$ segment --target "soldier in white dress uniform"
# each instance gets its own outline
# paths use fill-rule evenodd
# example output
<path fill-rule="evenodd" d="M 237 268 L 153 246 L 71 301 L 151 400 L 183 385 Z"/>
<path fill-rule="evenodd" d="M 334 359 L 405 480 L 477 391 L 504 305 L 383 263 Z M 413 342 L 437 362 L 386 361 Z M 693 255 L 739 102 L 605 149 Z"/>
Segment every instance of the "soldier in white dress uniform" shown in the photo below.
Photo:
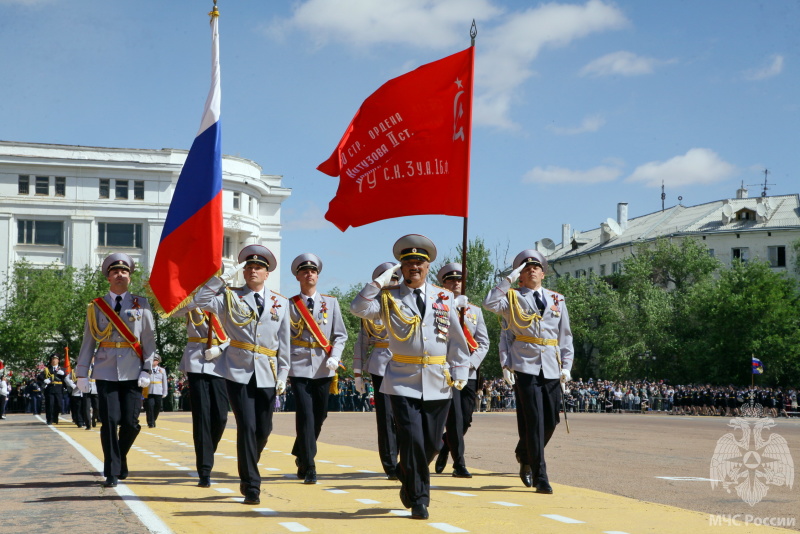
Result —
<path fill-rule="evenodd" d="M 148 395 L 145 401 L 145 409 L 148 428 L 155 428 L 157 419 L 162 410 L 163 403 L 163 399 L 167 394 L 167 375 L 165 369 L 160 366 L 160 356 L 155 355 L 151 376 L 151 381 L 148 390 Z"/>
<path fill-rule="evenodd" d="M 337 298 L 318 293 L 316 287 L 323 266 L 320 258 L 310 252 L 297 256 L 292 263 L 291 270 L 300 284 L 301 293 L 291 298 L 289 307 L 291 315 L 291 350 L 290 373 L 296 406 L 296 439 L 292 450 L 298 470 L 297 475 L 307 484 L 315 484 L 317 480 L 315 460 L 317 449 L 317 441 L 328 412 L 328 400 L 331 384 L 336 373 L 348 337 Z"/>
<path fill-rule="evenodd" d="M 389 395 L 380 392 L 386 367 L 392 356 L 389 349 L 388 332 L 380 319 L 373 321 L 361 318 L 361 327 L 354 347 L 353 360 L 353 369 L 356 387 L 359 392 L 364 393 L 365 389 L 361 372 L 369 372 L 373 384 L 379 455 L 383 468 L 389 480 L 397 480 L 398 446 L 396 429 Z M 371 278 L 375 279 L 387 270 L 398 264 L 394 262 L 383 262 L 373 272 Z M 399 282 L 399 276 L 396 272 L 391 279 L 392 284 Z"/>
<path fill-rule="evenodd" d="M 498 314 L 507 324 L 508 350 L 501 361 L 505 380 L 512 386 L 516 384 L 517 408 L 523 414 L 524 438 L 517 451 L 521 466 L 530 465 L 532 483 L 537 493 L 549 494 L 553 492 L 546 469 L 544 447 L 558 425 L 561 400 L 560 382 L 569 381 L 573 357 L 572 335 L 566 303 L 563 296 L 541 286 L 547 269 L 547 260 L 536 250 L 524 250 L 515 257 L 513 264 L 514 271 L 488 294 L 483 304 L 486 309 Z M 510 288 L 518 277 L 521 283 L 518 289 Z"/>
<path fill-rule="evenodd" d="M 452 476 L 462 478 L 471 478 L 472 476 L 466 468 L 464 436 L 470 427 L 477 400 L 477 376 L 478 370 L 489 349 L 489 339 L 481 308 L 467 302 L 463 292 L 463 271 L 460 263 L 449 263 L 441 267 L 437 275 L 438 281 L 447 289 L 452 291 L 457 300 L 462 298 L 463 304 L 458 307 L 460 313 L 463 308 L 465 334 L 470 352 L 469 369 L 469 377 L 463 390 L 453 390 L 453 397 L 446 424 L 446 431 L 443 437 L 443 446 L 435 463 L 435 471 L 440 474 L 446 466 L 448 455 L 453 457 L 453 469 Z"/>
<path fill-rule="evenodd" d="M 240 491 L 245 498 L 243 503 L 249 505 L 259 504 L 261 481 L 258 462 L 272 430 L 272 420 L 276 394 L 283 393 L 289 369 L 289 325 L 288 302 L 286 298 L 266 288 L 265 283 L 270 272 L 278 266 L 272 251 L 261 245 L 248 245 L 239 254 L 239 262 L 244 264 L 245 286 L 238 288 L 226 288 L 226 278 L 212 277 L 194 296 L 194 305 L 203 310 L 218 315 L 231 343 L 220 356 L 217 351 L 210 351 L 206 358 L 216 358 L 214 371 L 226 379 L 228 396 L 237 424 L 237 457 L 240 480 Z"/>
<path fill-rule="evenodd" d="M 411 509 L 411 518 L 427 519 L 430 500 L 430 477 L 429 466 L 441 448 L 444 428 L 453 388 L 461 389 L 466 384 L 469 370 L 469 353 L 465 336 L 459 324 L 453 294 L 448 290 L 425 282 L 429 268 L 436 255 L 435 245 L 426 237 L 414 234 L 401 237 L 393 246 L 393 252 L 400 265 L 388 270 L 371 283 L 366 285 L 351 304 L 351 313 L 372 321 L 382 319 L 387 328 L 392 359 L 386 368 L 380 392 L 390 395 L 398 434 L 400 458 L 398 476 L 402 484 L 400 498 L 404 506 Z M 403 282 L 398 286 L 386 287 L 397 269 L 402 269 Z"/>
<path fill-rule="evenodd" d="M 100 435 L 104 456 L 104 486 L 113 487 L 128 476 L 127 455 L 141 428 L 138 421 L 140 413 L 142 388 L 149 386 L 153 359 L 155 353 L 154 320 L 147 298 L 128 293 L 131 273 L 135 270 L 134 261 L 127 254 L 116 253 L 108 256 L 102 264 L 102 271 L 109 281 L 110 289 L 106 295 L 91 302 L 88 307 L 83 339 L 76 366 L 77 385 L 83 393 L 90 393 L 93 389 L 88 377 L 92 365 L 92 378 L 96 381 L 101 425 Z"/>

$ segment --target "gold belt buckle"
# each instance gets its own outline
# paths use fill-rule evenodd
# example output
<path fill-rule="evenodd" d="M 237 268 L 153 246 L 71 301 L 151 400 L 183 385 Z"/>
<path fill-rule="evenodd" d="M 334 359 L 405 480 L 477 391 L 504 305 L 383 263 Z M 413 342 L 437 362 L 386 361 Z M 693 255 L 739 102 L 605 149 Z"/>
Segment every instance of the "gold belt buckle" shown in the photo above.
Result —
<path fill-rule="evenodd" d="M 121 348 L 121 342 L 116 342 L 115 344 L 115 348 Z"/>
<path fill-rule="evenodd" d="M 430 360 L 430 356 L 427 355 L 422 357 L 422 362 L 423 366 L 427 366 L 429 364 Z"/>

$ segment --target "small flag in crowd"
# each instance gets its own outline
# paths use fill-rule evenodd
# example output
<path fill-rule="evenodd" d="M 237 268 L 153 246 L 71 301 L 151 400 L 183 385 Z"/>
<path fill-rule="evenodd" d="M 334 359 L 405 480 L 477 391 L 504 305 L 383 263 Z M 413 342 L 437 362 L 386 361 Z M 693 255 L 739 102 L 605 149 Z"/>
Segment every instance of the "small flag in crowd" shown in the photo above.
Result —
<path fill-rule="evenodd" d="M 752 357 L 752 373 L 755 374 L 763 374 L 764 370 L 763 364 L 762 363 L 758 358 Z"/>
<path fill-rule="evenodd" d="M 420 67 L 415 70 L 386 82 L 363 102 L 331 156 L 316 168 L 323 173 L 340 178 L 338 190 L 324 217 L 343 231 L 381 220 L 412 215 L 437 214 L 464 217 L 468 216 L 469 174 L 474 58 L 474 47 Z M 408 191 L 447 191 L 447 202 L 442 201 L 441 195 L 425 194 L 408 195 Z M 402 195 L 403 202 L 395 201 Z"/>
<path fill-rule="evenodd" d="M 149 288 L 159 312 L 168 315 L 187 303 L 196 289 L 220 270 L 222 263 L 223 224 L 222 209 L 222 176 L 220 114 L 220 76 L 218 30 L 218 13 L 216 5 L 211 13 L 212 43 L 212 78 L 200 128 L 181 171 L 165 222 L 149 282 Z"/>

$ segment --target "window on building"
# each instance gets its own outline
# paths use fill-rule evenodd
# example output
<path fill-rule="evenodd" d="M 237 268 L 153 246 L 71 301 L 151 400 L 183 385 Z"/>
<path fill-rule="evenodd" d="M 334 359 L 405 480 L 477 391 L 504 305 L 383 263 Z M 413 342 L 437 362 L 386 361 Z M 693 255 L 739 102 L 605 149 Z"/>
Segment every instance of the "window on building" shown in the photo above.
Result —
<path fill-rule="evenodd" d="M 144 200 L 144 181 L 134 181 L 134 200 Z"/>
<path fill-rule="evenodd" d="M 99 179 L 99 199 L 108 199 L 110 191 L 110 179 Z"/>
<path fill-rule="evenodd" d="M 223 240 L 223 257 L 228 258 L 233 258 L 233 251 L 232 240 L 230 236 L 225 236 Z"/>
<path fill-rule="evenodd" d="M 104 247 L 127 247 L 142 248 L 142 225 L 130 223 L 98 223 L 98 245 Z"/>
<path fill-rule="evenodd" d="M 575 272 L 575 277 L 578 278 L 586 277 L 586 270 L 584 269 L 577 269 Z"/>
<path fill-rule="evenodd" d="M 612 273 L 621 273 L 622 271 L 622 262 L 613 262 L 612 265 Z"/>
<path fill-rule="evenodd" d="M 606 274 L 606 264 L 601 264 L 600 267 L 600 276 L 605 276 Z"/>
<path fill-rule="evenodd" d="M 241 211 L 241 193 L 239 192 L 233 192 L 233 209 L 239 211 Z"/>
<path fill-rule="evenodd" d="M 30 179 L 29 175 L 19 175 L 18 180 L 18 194 L 23 195 L 28 195 L 29 193 Z"/>
<path fill-rule="evenodd" d="M 592 267 L 591 266 L 588 270 L 589 275 L 592 275 L 594 272 L 594 268 Z"/>
<path fill-rule="evenodd" d="M 55 177 L 55 196 L 61 196 L 61 197 L 65 196 L 66 184 L 66 177 Z"/>
<path fill-rule="evenodd" d="M 707 252 L 710 257 L 715 257 L 715 249 L 707 249 Z"/>
<path fill-rule="evenodd" d="M 786 246 L 767 246 L 768 260 L 771 267 L 775 268 L 782 267 L 786 267 Z"/>
<path fill-rule="evenodd" d="M 36 176 L 35 191 L 35 195 L 49 195 L 49 187 L 50 181 L 48 176 Z"/>
<path fill-rule="evenodd" d="M 747 262 L 749 258 L 749 248 L 745 247 L 741 247 L 737 248 L 732 248 L 731 256 L 733 259 L 737 259 L 743 262 Z"/>
<path fill-rule="evenodd" d="M 64 242 L 64 238 L 63 221 L 22 220 L 18 220 L 18 235 L 17 244 L 45 245 L 56 245 L 63 246 Z"/>
<path fill-rule="evenodd" d="M 115 179 L 115 199 L 123 199 L 127 200 L 129 197 L 129 185 L 127 180 L 123 180 Z"/>

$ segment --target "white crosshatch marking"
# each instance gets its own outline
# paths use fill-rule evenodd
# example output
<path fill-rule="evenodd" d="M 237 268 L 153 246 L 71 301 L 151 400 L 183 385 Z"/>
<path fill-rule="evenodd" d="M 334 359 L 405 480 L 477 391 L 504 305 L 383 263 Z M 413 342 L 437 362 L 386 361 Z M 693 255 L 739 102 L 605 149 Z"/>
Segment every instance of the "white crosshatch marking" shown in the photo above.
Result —
<path fill-rule="evenodd" d="M 542 517 L 544 517 L 555 520 L 561 522 L 571 524 L 581 524 L 586 522 L 570 518 L 556 514 L 542 514 Z"/>

